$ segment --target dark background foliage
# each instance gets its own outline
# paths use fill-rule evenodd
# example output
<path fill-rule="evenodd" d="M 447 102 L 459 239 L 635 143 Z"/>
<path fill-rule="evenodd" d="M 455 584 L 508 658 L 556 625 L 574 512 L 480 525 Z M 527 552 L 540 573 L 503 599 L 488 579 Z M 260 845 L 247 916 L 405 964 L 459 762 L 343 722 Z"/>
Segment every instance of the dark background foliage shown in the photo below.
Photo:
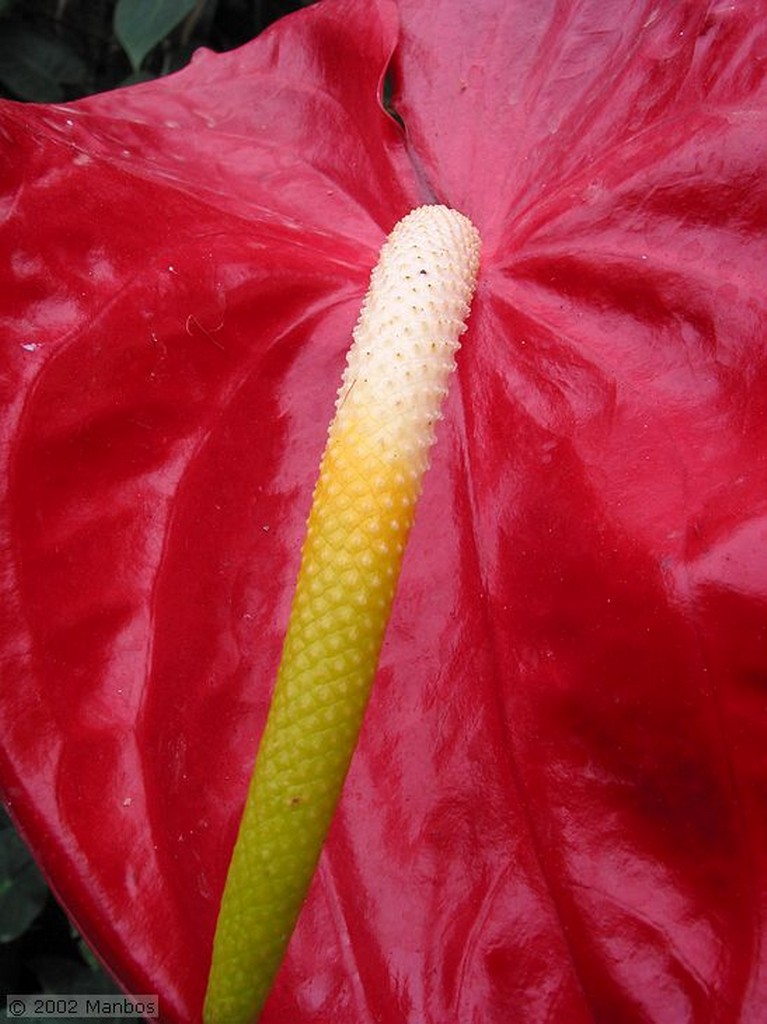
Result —
<path fill-rule="evenodd" d="M 307 5 L 314 0 L 0 0 L 0 97 L 33 102 L 66 102 L 94 92 L 109 90 L 170 73 L 185 65 L 196 48 L 203 46 L 219 51 L 234 48 L 254 37 L 277 18 Z M 118 992 L 58 905 L 9 818 L 0 807 L 0 997 L 0 1020 L 6 1019 L 5 995 L 10 993 L 103 994 Z"/>
<path fill-rule="evenodd" d="M 29 852 L 5 813 L 0 808 L 0 994 L 54 993 L 65 995 L 83 993 L 106 994 L 119 992 L 117 988 L 101 969 L 90 951 L 55 901 Z M 4 998 L 0 1007 L 0 1019 L 6 1019 L 6 1007 Z"/>
<path fill-rule="evenodd" d="M 185 65 L 197 47 L 205 46 L 218 51 L 234 48 L 254 37 L 275 19 L 309 4 L 312 0 L 0 0 L 0 95 L 33 102 L 60 102 L 169 73 Z"/>

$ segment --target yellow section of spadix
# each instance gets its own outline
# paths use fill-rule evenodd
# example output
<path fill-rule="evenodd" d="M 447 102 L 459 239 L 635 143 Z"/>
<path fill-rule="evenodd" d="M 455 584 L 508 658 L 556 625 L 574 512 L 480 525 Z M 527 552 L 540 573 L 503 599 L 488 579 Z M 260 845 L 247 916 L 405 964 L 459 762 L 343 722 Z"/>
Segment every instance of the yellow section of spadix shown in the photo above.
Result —
<path fill-rule="evenodd" d="M 358 737 L 433 436 L 474 288 L 481 247 L 476 229 L 463 215 L 439 205 L 418 208 L 398 223 L 382 249 L 354 334 L 311 508 L 298 578 L 271 707 L 261 741 L 220 909 L 204 1012 L 205 1024 L 249 1024 L 258 1017 L 282 959 L 317 863 Z"/>

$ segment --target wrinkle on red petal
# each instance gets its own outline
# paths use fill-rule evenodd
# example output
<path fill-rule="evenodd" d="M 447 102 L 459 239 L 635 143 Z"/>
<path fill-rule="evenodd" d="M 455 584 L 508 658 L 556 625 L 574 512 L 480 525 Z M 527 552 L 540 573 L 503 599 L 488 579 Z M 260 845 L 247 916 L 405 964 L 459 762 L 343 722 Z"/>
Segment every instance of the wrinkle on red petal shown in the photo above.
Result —
<path fill-rule="evenodd" d="M 582 175 L 609 150 L 648 133 L 657 145 L 663 145 L 665 120 L 676 117 L 694 118 L 702 108 L 728 111 L 763 110 L 767 77 L 762 56 L 766 44 L 765 7 L 762 1 L 746 8 L 735 4 L 702 5 L 692 2 L 661 6 L 650 2 L 603 5 L 593 0 L 530 4 L 520 0 L 502 4 L 453 6 L 450 0 L 439 0 L 427 6 L 414 0 L 400 2 L 404 42 L 395 55 L 397 89 L 393 103 L 406 123 L 412 151 L 438 199 L 453 203 L 473 218 L 483 234 L 486 255 L 514 242 L 510 229 L 521 212 L 533 209 L 572 178 Z"/>
<path fill-rule="evenodd" d="M 419 199 L 398 128 L 378 102 L 383 75 L 397 38 L 398 13 L 392 0 L 377 0 L 363 9 L 348 0 L 313 7 L 270 28 L 253 43 L 222 55 L 199 49 L 190 66 L 175 75 L 113 94 L 96 95 L 42 115 L 46 130 L 71 149 L 115 163 L 127 174 L 157 179 L 209 201 L 218 208 L 269 225 L 291 229 L 297 240 L 338 251 L 341 238 L 353 253 L 360 240 L 370 238 L 375 251 L 392 226 L 391 209 L 406 212 Z"/>

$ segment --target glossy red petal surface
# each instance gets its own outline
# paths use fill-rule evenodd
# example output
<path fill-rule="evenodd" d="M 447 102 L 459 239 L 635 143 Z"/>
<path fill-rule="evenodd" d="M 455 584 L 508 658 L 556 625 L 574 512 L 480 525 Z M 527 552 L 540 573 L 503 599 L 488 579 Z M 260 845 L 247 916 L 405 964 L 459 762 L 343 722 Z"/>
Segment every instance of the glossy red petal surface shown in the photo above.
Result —
<path fill-rule="evenodd" d="M 368 716 L 329 843 L 264 1018 L 266 1023 L 648 1021 L 755 1022 L 767 1017 L 764 951 L 767 867 L 767 482 L 767 109 L 765 4 L 505 3 L 400 2 L 366 7 L 327 0 L 230 56 L 203 55 L 175 78 L 60 108 L 1 106 L 4 246 L 12 255 L 1 293 L 8 496 L 3 528 L 3 779 L 12 808 L 70 911 L 128 989 L 159 992 L 167 1021 L 197 1020 L 220 892 L 279 652 L 305 515 L 351 325 L 382 235 L 411 206 L 434 197 L 472 215 L 486 239 L 483 276 L 411 544 Z M 391 53 L 405 137 L 377 106 L 377 88 Z"/>

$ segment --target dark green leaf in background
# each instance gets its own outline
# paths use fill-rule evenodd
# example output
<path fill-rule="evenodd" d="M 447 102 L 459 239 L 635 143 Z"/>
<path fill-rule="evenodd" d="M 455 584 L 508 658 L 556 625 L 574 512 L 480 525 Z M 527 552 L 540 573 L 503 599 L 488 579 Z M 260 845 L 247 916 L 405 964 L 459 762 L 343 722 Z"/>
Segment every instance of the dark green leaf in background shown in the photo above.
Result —
<path fill-rule="evenodd" d="M 87 66 L 77 53 L 63 40 L 40 32 L 24 24 L 14 23 L 0 26 L 0 81 L 14 94 L 21 99 L 36 102 L 59 102 L 66 97 L 61 83 L 74 85 L 83 84 L 87 81 L 89 72 Z"/>
<path fill-rule="evenodd" d="M 101 969 L 89 954 L 89 963 L 77 964 L 67 957 L 43 956 L 35 958 L 32 965 L 40 983 L 42 993 L 54 996 L 83 995 L 111 997 L 122 995 L 121 990 Z M 111 1017 L 89 1017 L 89 1024 L 135 1024 L 136 1018 Z M 68 1024 L 67 1018 L 47 1017 L 48 1024 Z"/>
<path fill-rule="evenodd" d="M 21 935 L 42 910 L 48 895 L 47 885 L 21 839 L 3 816 L 0 827 L 0 942 L 7 943 Z"/>
<path fill-rule="evenodd" d="M 162 40 L 194 9 L 196 0 L 118 0 L 114 16 L 114 29 L 116 37 L 128 55 L 134 70 L 138 70 L 145 56 Z"/>

